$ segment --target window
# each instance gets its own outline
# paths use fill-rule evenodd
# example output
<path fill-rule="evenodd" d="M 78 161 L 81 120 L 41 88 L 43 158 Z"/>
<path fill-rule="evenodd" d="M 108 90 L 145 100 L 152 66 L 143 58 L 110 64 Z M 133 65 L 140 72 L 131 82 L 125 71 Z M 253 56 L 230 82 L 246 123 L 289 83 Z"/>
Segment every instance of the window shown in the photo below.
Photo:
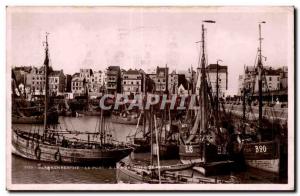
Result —
<path fill-rule="evenodd" d="M 133 82 L 130 83 L 133 85 Z"/>
<path fill-rule="evenodd" d="M 272 77 L 269 77 L 269 81 L 272 81 Z"/>
<path fill-rule="evenodd" d="M 136 84 L 139 85 L 139 81 L 137 81 Z"/>
<path fill-rule="evenodd" d="M 126 84 L 126 81 L 124 81 L 124 84 Z"/>
<path fill-rule="evenodd" d="M 165 82 L 165 79 L 163 79 L 163 82 Z"/>

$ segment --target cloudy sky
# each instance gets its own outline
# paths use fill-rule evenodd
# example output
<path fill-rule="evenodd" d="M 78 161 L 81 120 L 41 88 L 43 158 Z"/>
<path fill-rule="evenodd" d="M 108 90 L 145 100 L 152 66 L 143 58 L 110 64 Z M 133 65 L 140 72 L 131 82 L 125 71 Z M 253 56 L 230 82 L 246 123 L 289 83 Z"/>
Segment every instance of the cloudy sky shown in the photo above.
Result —
<path fill-rule="evenodd" d="M 205 24 L 206 30 L 208 63 L 215 63 L 218 58 L 224 61 L 220 64 L 228 65 L 229 77 L 229 92 L 233 93 L 237 92 L 238 84 L 238 75 L 242 73 L 244 65 L 254 65 L 258 44 L 258 22 L 263 20 L 267 22 L 262 26 L 263 44 L 263 55 L 267 57 L 267 61 L 263 64 L 276 67 L 283 66 L 290 66 L 289 56 L 293 43 L 290 42 L 290 37 L 293 36 L 292 9 L 286 8 L 263 8 L 255 7 L 249 8 L 227 7 L 183 8 L 109 8 L 89 7 L 81 8 L 77 7 L 27 8 L 12 8 L 7 9 L 7 61 L 9 66 L 32 65 L 40 66 L 43 62 L 44 57 L 43 42 L 45 38 L 45 32 L 50 32 L 49 39 L 51 64 L 54 69 L 63 69 L 64 73 L 71 74 L 78 72 L 80 68 L 90 68 L 103 71 L 108 65 L 119 65 L 125 68 L 142 68 L 146 71 L 152 70 L 157 66 L 169 66 L 171 70 L 186 70 L 192 65 L 195 69 L 198 63 L 199 47 L 195 42 L 201 40 L 201 28 L 202 20 L 215 20 L 216 24 Z"/>

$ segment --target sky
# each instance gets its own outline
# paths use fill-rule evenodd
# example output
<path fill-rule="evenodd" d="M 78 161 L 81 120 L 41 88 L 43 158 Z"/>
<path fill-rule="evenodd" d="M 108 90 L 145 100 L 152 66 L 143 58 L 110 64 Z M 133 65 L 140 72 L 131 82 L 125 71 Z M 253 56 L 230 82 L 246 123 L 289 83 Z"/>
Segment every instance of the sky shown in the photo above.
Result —
<path fill-rule="evenodd" d="M 276 67 L 283 66 L 290 66 L 289 53 L 293 45 L 289 39 L 293 34 L 292 8 L 267 7 L 189 7 L 174 8 L 162 7 L 153 7 L 149 8 L 137 7 L 110 8 L 97 7 L 11 7 L 7 9 L 7 60 L 8 66 L 41 66 L 44 59 L 44 48 L 45 32 L 49 32 L 49 42 L 50 62 L 52 67 L 57 70 L 63 69 L 65 74 L 73 74 L 83 68 L 91 68 L 95 70 L 104 70 L 107 66 L 118 65 L 125 69 L 134 68 L 141 68 L 148 72 L 159 66 L 163 66 L 167 64 L 170 70 L 186 70 L 193 65 L 194 69 L 198 66 L 199 50 L 199 44 L 194 43 L 201 40 L 201 27 L 203 20 L 215 20 L 216 24 L 205 24 L 206 32 L 206 50 L 209 64 L 221 59 L 220 64 L 228 66 L 228 72 L 229 76 L 228 87 L 229 94 L 235 94 L 238 89 L 238 75 L 243 73 L 244 65 L 254 66 L 258 45 L 258 22 L 266 21 L 262 28 L 263 45 L 262 43 L 263 54 L 267 59 L 264 65 Z"/>

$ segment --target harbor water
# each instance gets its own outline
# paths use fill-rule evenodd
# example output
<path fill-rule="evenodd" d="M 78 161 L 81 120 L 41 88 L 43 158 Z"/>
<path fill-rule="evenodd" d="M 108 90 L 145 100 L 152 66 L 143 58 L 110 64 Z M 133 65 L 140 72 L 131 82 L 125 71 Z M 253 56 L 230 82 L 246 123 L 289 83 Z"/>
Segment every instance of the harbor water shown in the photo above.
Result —
<path fill-rule="evenodd" d="M 53 183 L 58 184 L 78 183 L 93 184 L 116 183 L 119 181 L 116 177 L 116 168 L 88 167 L 69 166 L 31 161 L 12 154 L 12 183 L 17 184 L 49 184 Z M 285 180 L 280 179 L 276 176 L 268 174 L 264 172 L 248 168 L 247 171 L 240 172 L 222 176 L 211 176 L 215 178 L 227 180 L 229 179 L 236 183 L 286 183 Z M 86 132 L 97 132 L 97 122 L 100 118 L 96 116 L 84 116 L 79 118 L 71 117 L 60 117 L 58 128 Z M 126 137 L 133 134 L 137 126 L 133 125 L 128 125 L 111 123 L 108 117 L 106 122 L 114 138 L 122 142 L 126 142 Z M 147 164 L 150 160 L 150 153 L 132 153 L 131 155 L 125 158 L 126 159 L 139 164 Z M 12 127 L 26 129 L 29 131 L 33 131 L 37 132 L 42 130 L 42 125 L 33 125 L 13 124 Z M 162 160 L 161 165 L 175 164 L 181 162 L 178 160 Z M 196 171 L 189 170 L 184 171 L 186 175 L 201 175 L 193 173 Z M 80 135 L 74 137 L 81 139 L 88 139 L 86 138 L 81 138 Z"/>

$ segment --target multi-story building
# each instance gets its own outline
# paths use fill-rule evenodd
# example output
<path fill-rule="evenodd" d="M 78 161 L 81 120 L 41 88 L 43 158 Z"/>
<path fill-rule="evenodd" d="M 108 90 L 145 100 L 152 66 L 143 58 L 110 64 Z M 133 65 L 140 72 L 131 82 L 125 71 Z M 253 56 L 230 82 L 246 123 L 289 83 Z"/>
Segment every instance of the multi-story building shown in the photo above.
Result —
<path fill-rule="evenodd" d="M 135 69 L 134 70 L 130 69 L 128 71 L 124 71 L 122 75 L 122 92 L 127 95 L 134 94 L 140 94 L 143 90 L 143 84 L 144 74 L 143 70 L 139 70 Z"/>
<path fill-rule="evenodd" d="M 279 68 L 281 69 L 280 74 L 280 90 L 287 90 L 288 88 L 288 67 L 284 66 L 285 67 Z"/>
<path fill-rule="evenodd" d="M 63 72 L 63 70 L 59 70 L 61 71 L 53 71 L 50 73 L 48 78 L 49 78 L 48 82 L 49 86 L 49 94 L 53 96 L 60 95 L 64 93 L 65 91 L 65 82 L 66 78 Z"/>
<path fill-rule="evenodd" d="M 106 71 L 105 76 L 105 86 L 107 93 L 112 94 L 120 93 L 121 91 L 121 71 L 119 66 L 109 66 Z"/>
<path fill-rule="evenodd" d="M 167 93 L 168 89 L 168 78 L 169 68 L 167 67 L 158 67 L 157 65 L 156 73 L 154 74 L 148 74 L 148 75 L 152 81 L 153 80 L 155 84 L 155 92 L 158 93 Z"/>
<path fill-rule="evenodd" d="M 88 92 L 92 92 L 92 87 L 91 82 L 93 75 L 93 70 L 91 69 L 80 69 L 80 77 L 83 82 L 84 79 L 86 87 L 88 88 Z"/>
<path fill-rule="evenodd" d="M 221 97 L 225 98 L 227 92 L 228 86 L 228 67 L 224 65 L 218 65 L 218 81 L 219 97 Z M 217 83 L 217 64 L 211 64 L 206 67 L 206 68 L 207 79 L 209 86 L 211 89 L 213 94 L 216 95 Z M 199 94 L 200 90 L 201 80 L 201 68 L 198 68 L 198 76 L 196 86 L 196 94 Z"/>
<path fill-rule="evenodd" d="M 268 66 L 265 66 L 262 78 L 262 92 L 272 92 L 287 89 L 287 71 L 285 67 L 276 69 L 273 68 Z M 242 95 L 242 91 L 244 87 L 254 93 L 258 93 L 258 71 L 256 67 L 251 66 L 247 66 L 243 74 L 239 76 L 239 84 L 238 95 Z"/>
<path fill-rule="evenodd" d="M 92 77 L 91 77 L 89 82 L 90 86 L 89 90 L 90 94 L 96 96 L 100 95 L 102 88 L 103 84 L 102 71 L 94 71 Z"/>
<path fill-rule="evenodd" d="M 27 76 L 26 85 L 30 86 L 31 90 L 31 92 L 35 95 L 41 95 L 45 94 L 45 68 L 46 67 L 42 66 L 38 68 L 36 67 L 32 67 L 31 71 Z"/>
<path fill-rule="evenodd" d="M 168 77 L 168 92 L 171 94 L 177 94 L 178 90 L 178 86 L 179 86 L 178 82 L 179 76 L 176 72 L 175 70 L 171 72 Z"/>
<path fill-rule="evenodd" d="M 80 77 L 80 73 L 75 73 L 72 77 L 71 88 L 73 95 L 73 97 L 80 96 L 85 94 L 85 87 L 84 89 L 85 84 L 84 83 L 85 81 L 86 80 Z"/>
<path fill-rule="evenodd" d="M 72 90 L 71 85 L 72 87 L 72 76 L 68 74 L 66 74 L 65 77 L 65 92 L 71 92 Z"/>

